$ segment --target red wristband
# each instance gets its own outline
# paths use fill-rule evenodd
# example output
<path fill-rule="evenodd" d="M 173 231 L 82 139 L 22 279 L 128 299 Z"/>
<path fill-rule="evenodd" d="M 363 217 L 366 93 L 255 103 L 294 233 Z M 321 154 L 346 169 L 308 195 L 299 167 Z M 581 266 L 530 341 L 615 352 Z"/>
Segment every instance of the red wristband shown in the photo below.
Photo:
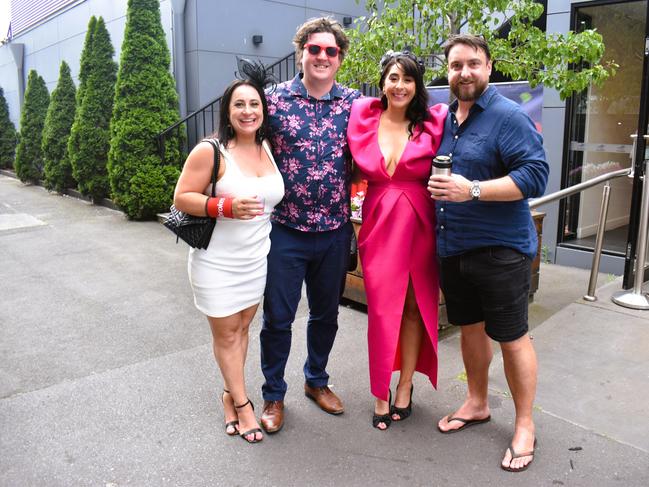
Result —
<path fill-rule="evenodd" d="M 223 209 L 223 215 L 229 218 L 233 218 L 233 213 L 232 208 L 233 198 L 224 198 Z"/>
<path fill-rule="evenodd" d="M 208 197 L 208 199 L 206 203 L 206 212 L 208 216 L 212 218 L 216 218 L 218 215 L 218 205 L 220 198 Z"/>

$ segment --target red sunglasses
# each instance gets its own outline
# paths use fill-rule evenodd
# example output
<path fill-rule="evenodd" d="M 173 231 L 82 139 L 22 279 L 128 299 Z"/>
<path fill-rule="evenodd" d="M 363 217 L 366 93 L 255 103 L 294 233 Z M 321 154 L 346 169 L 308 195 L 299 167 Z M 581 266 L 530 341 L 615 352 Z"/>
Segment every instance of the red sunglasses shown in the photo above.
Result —
<path fill-rule="evenodd" d="M 338 56 L 340 50 L 338 47 L 330 46 L 325 47 L 315 44 L 305 44 L 305 47 L 311 55 L 318 55 L 323 49 L 328 57 L 334 57 Z"/>

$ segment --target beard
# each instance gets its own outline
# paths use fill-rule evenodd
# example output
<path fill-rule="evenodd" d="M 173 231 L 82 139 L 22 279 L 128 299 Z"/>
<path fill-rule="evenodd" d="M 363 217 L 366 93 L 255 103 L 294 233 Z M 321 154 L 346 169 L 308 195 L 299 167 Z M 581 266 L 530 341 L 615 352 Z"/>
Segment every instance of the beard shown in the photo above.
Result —
<path fill-rule="evenodd" d="M 461 79 L 456 79 L 454 82 L 450 83 L 450 88 L 452 93 L 458 100 L 466 102 L 476 100 L 480 97 L 487 87 L 489 81 L 474 80 L 472 85 L 467 85 L 461 84 Z"/>

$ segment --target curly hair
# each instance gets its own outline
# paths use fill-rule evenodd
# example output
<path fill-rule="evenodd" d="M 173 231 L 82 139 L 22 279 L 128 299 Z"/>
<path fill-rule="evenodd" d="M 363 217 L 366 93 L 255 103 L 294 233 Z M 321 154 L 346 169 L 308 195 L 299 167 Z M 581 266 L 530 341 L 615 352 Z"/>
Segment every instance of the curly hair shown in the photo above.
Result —
<path fill-rule="evenodd" d="M 407 51 L 402 52 L 389 52 L 384 55 L 381 61 L 381 66 L 382 70 L 379 84 L 379 88 L 383 91 L 384 84 L 390 70 L 394 65 L 398 66 L 406 76 L 412 77 L 415 81 L 415 93 L 414 97 L 406 109 L 406 116 L 409 121 L 408 130 L 410 137 L 413 137 L 415 128 L 419 129 L 419 134 L 423 129 L 423 122 L 429 118 L 428 107 L 428 93 L 424 84 L 423 75 L 425 68 L 420 60 L 413 54 Z M 382 93 L 381 100 L 382 106 L 384 110 L 388 108 L 388 101 L 386 95 Z"/>
<path fill-rule="evenodd" d="M 339 55 L 341 64 L 349 47 L 349 41 L 340 23 L 331 17 L 320 17 L 308 20 L 298 28 L 293 40 L 293 44 L 295 48 L 296 63 L 299 69 L 302 70 L 302 57 L 304 48 L 311 34 L 320 33 L 330 33 L 334 35 L 339 50 Z"/>

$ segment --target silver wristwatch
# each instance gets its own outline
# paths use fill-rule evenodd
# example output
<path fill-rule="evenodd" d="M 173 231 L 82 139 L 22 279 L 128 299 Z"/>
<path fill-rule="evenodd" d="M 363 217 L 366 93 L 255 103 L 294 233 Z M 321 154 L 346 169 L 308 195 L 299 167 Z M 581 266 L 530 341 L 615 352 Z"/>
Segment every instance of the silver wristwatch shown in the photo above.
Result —
<path fill-rule="evenodd" d="M 473 180 L 471 184 L 469 192 L 472 199 L 473 200 L 479 200 L 481 192 L 480 186 L 478 180 Z"/>

